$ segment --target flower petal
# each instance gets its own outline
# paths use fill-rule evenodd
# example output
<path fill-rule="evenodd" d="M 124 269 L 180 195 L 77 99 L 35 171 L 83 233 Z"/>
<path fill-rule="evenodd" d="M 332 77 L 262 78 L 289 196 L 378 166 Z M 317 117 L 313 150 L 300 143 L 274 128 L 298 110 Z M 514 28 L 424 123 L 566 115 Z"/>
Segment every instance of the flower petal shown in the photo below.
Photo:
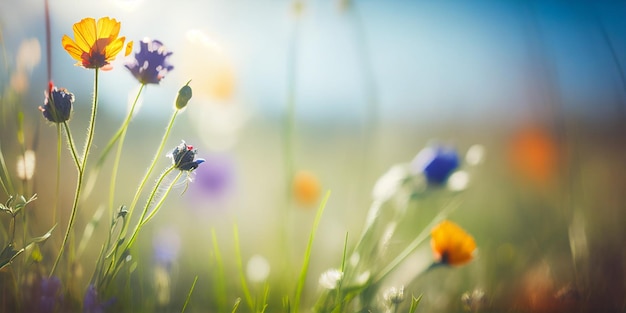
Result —
<path fill-rule="evenodd" d="M 114 19 L 107 17 L 103 17 L 98 20 L 97 27 L 97 38 L 104 38 L 115 39 L 118 35 L 121 27 L 121 23 Z"/>
<path fill-rule="evenodd" d="M 62 43 L 63 47 L 68 53 L 71 57 L 78 61 L 81 61 L 83 52 L 78 46 L 69 36 L 65 35 L 64 35 L 62 39 Z"/>
<path fill-rule="evenodd" d="M 80 22 L 73 24 L 74 35 L 77 45 L 82 51 L 89 52 L 92 46 L 96 41 L 96 21 L 92 18 L 83 18 Z"/>
<path fill-rule="evenodd" d="M 109 62 L 113 60 L 114 60 L 117 55 L 122 49 L 124 47 L 125 37 L 120 37 L 109 43 L 105 48 L 104 53 L 106 57 L 106 61 Z"/>
<path fill-rule="evenodd" d="M 133 41 L 129 41 L 126 46 L 125 52 L 125 56 L 131 55 L 130 54 L 132 51 L 133 46 L 134 42 Z"/>

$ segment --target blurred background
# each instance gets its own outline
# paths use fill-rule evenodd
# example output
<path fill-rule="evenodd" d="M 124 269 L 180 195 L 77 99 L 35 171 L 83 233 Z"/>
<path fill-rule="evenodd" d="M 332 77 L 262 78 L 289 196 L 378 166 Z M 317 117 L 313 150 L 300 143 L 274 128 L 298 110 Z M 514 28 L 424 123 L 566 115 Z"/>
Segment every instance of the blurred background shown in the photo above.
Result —
<path fill-rule="evenodd" d="M 69 89 L 76 97 L 71 126 L 77 143 L 83 143 L 93 91 L 93 73 L 77 66 L 61 45 L 61 36 L 72 35 L 72 25 L 85 17 L 111 16 L 122 22 L 121 35 L 137 43 L 145 37 L 161 40 L 173 54 L 170 60 L 175 67 L 159 85 L 149 85 L 142 95 L 141 106 L 129 127 L 115 201 L 126 204 L 150 162 L 169 119 L 178 89 L 190 79 L 194 97 L 176 123 L 167 147 L 171 150 L 183 140 L 193 145 L 207 162 L 197 169 L 184 196 L 184 183 L 139 238 L 143 278 L 158 293 L 159 274 L 151 273 L 165 257 L 168 291 L 162 307 L 180 309 L 193 278 L 199 276 L 194 298 L 198 312 L 203 304 L 209 306 L 215 261 L 212 230 L 233 277 L 228 294 L 229 304 L 238 296 L 232 224 L 238 224 L 243 261 L 250 266 L 250 280 L 265 281 L 268 270 L 274 298 L 292 292 L 317 206 L 327 189 L 332 191 L 315 243 L 304 303 L 314 304 L 319 274 L 340 264 L 346 232 L 349 248 L 354 246 L 363 227 L 374 183 L 391 165 L 408 162 L 425 146 L 437 142 L 455 147 L 462 156 L 476 143 L 485 148 L 483 163 L 471 173 L 470 185 L 452 219 L 475 237 L 479 249 L 476 260 L 464 267 L 430 272 L 407 285 L 406 294 L 423 294 L 422 311 L 502 310 L 545 311 L 600 309 L 622 311 L 626 308 L 626 222 L 624 187 L 626 183 L 626 4 L 622 1 L 273 1 L 193 1 L 161 2 L 142 0 L 73 1 L 61 0 L 50 2 L 51 39 L 51 75 L 55 85 Z M 52 212 L 46 208 L 55 200 L 56 129 L 44 121 L 39 110 L 47 83 L 44 1 L 0 1 L 0 23 L 3 60 L 0 81 L 3 111 L 11 102 L 23 106 L 26 146 L 36 152 L 36 170 L 30 186 L 39 196 L 32 210 L 33 229 L 47 231 L 52 225 Z M 124 58 L 119 55 L 112 71 L 101 73 L 99 110 L 93 154 L 97 155 L 121 123 L 140 85 L 124 67 Z M 44 258 L 54 258 L 71 207 L 76 174 L 69 153 L 64 151 L 62 178 L 64 183 L 57 232 L 43 248 Z M 15 137 L 16 120 L 3 115 L 0 140 L 9 169 L 17 161 L 20 149 Z M 107 202 L 108 179 L 97 182 L 76 225 L 80 234 L 99 207 Z M 319 189 L 308 201 L 288 203 L 294 173 L 305 173 L 305 181 Z M 431 219 L 445 200 L 428 201 L 423 218 Z M 460 300 L 465 292 L 481 296 L 476 308 Z M 98 255 L 100 243 L 87 246 L 83 256 Z M 83 261 L 83 279 L 88 280 L 94 265 Z M 286 136 L 290 108 L 294 113 L 292 137 Z M 415 256 L 431 260 L 427 243 Z M 264 284 L 253 282 L 252 289 L 261 295 Z M 94 237 L 104 236 L 105 226 L 97 228 Z M 170 161 L 164 156 L 159 165 L 166 169 Z"/>

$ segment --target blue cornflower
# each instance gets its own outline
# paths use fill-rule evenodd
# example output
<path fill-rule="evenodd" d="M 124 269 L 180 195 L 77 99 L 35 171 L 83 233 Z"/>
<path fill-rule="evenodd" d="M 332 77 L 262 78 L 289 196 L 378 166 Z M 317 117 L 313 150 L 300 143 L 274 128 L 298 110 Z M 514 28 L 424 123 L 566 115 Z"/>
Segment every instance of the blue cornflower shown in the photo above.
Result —
<path fill-rule="evenodd" d="M 125 65 L 140 83 L 145 84 L 159 84 L 159 83 L 169 71 L 173 70 L 174 67 L 168 63 L 168 59 L 172 52 L 166 50 L 165 46 L 159 40 L 152 40 L 145 38 L 140 43 L 140 51 L 135 54 L 134 59 Z"/>
<path fill-rule="evenodd" d="M 62 123 L 69 120 L 71 113 L 74 100 L 74 95 L 64 88 L 57 88 L 51 81 L 49 84 L 49 91 L 46 91 L 44 95 L 44 106 L 39 106 L 39 110 L 42 111 L 44 117 L 49 121 L 56 123 Z"/>
<path fill-rule="evenodd" d="M 173 150 L 169 157 L 171 157 L 175 168 L 176 168 L 182 171 L 192 171 L 198 168 L 199 164 L 200 164 L 206 161 L 203 159 L 194 159 L 197 152 L 192 145 L 187 145 L 183 140 L 182 143 Z"/>
<path fill-rule="evenodd" d="M 436 146 L 434 147 L 428 147 L 419 152 L 418 154 L 411 163 L 411 168 L 413 173 L 422 173 L 429 184 L 438 185 L 444 184 L 452 173 L 459 167 L 460 163 L 459 156 L 455 149 L 443 146 Z"/>

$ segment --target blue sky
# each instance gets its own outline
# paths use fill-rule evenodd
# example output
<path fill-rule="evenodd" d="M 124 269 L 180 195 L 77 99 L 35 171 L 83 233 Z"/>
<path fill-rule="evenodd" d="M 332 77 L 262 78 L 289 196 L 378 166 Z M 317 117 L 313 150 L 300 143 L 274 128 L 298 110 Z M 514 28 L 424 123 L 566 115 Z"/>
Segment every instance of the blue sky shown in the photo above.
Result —
<path fill-rule="evenodd" d="M 376 96 L 380 116 L 385 119 L 421 120 L 458 118 L 477 119 L 512 119 L 529 118 L 551 105 L 573 113 L 595 117 L 612 116 L 626 106 L 626 96 L 618 65 L 624 70 L 626 62 L 626 5 L 615 1 L 377 1 L 355 1 L 357 6 L 341 11 L 338 1 L 305 1 L 304 12 L 298 19 L 291 11 L 291 1 L 260 0 L 232 1 L 190 1 L 165 2 L 141 0 L 103 1 L 51 1 L 53 29 L 53 75 L 56 82 L 88 98 L 91 92 L 91 73 L 71 65 L 75 62 L 61 49 L 60 38 L 71 31 L 71 25 L 86 16 L 98 17 L 108 15 L 122 21 L 122 33 L 136 41 L 144 37 L 159 39 L 174 53 L 172 59 L 175 69 L 158 87 L 150 86 L 144 102 L 168 102 L 150 107 L 153 114 L 169 115 L 169 103 L 180 86 L 195 75 L 204 75 L 189 69 L 210 61 L 214 54 L 203 54 L 185 40 L 190 30 L 200 31 L 219 47 L 219 55 L 233 68 L 235 79 L 235 102 L 250 111 L 270 118 L 282 115 L 286 107 L 289 47 L 297 23 L 296 90 L 297 115 L 302 119 L 363 120 L 370 96 Z M 44 43 L 42 1 L 26 0 L 0 4 L 0 21 L 9 52 L 24 38 L 37 37 Z M 119 60 L 114 71 L 103 75 L 102 88 L 116 91 L 104 95 L 103 101 L 111 102 L 103 110 L 123 112 L 128 94 L 136 85 Z M 34 72 L 32 86 L 45 86 L 45 66 L 43 62 Z"/>

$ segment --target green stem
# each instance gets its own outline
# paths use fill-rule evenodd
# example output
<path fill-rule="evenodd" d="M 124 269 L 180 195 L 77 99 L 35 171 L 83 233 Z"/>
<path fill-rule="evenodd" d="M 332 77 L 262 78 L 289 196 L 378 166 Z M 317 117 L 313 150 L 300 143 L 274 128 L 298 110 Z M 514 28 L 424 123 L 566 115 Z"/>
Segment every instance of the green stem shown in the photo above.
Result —
<path fill-rule="evenodd" d="M 138 227 L 142 227 L 152 219 L 156 214 L 166 199 L 173 188 L 173 187 L 183 174 L 183 171 L 179 171 L 179 172 L 173 181 L 157 203 L 152 210 L 151 210 L 149 215 L 142 219 L 141 218 L 141 222 Z M 172 171 L 168 169 L 168 173 Z M 138 228 L 137 233 L 140 232 Z"/>
<path fill-rule="evenodd" d="M 156 152 L 151 164 L 143 178 L 138 187 L 131 203 L 129 207 L 128 214 L 127 218 L 130 220 L 140 196 L 149 178 L 155 167 L 157 162 L 162 154 L 166 142 L 173 127 L 174 122 L 179 110 L 175 110 L 166 129 L 166 131 Z M 125 234 L 127 230 L 128 224 L 122 231 L 121 235 Z"/>
<path fill-rule="evenodd" d="M 0 166 L 2 170 L 3 177 L 1 176 L 0 175 L 0 180 L 2 184 L 3 189 L 7 196 L 14 194 L 14 190 L 9 172 L 6 166 L 6 163 L 2 152 L 1 145 L 0 146 Z M 5 183 L 5 179 L 3 178 L 6 178 L 6 185 Z"/>
<path fill-rule="evenodd" d="M 132 215 L 143 190 L 161 155 L 162 155 L 165 144 L 168 138 L 179 110 L 175 110 L 171 118 L 158 148 L 153 158 L 152 162 L 137 189 L 128 210 L 126 218 L 127 221 L 131 221 Z M 117 245 L 112 254 L 112 259 L 118 261 L 113 261 L 104 273 L 104 276 L 110 276 L 102 280 L 102 284 L 106 289 L 106 286 L 119 271 L 119 266 L 121 263 L 122 255 L 117 260 L 117 253 L 119 249 Z M 123 226 L 117 239 L 124 238 L 129 228 L 130 222 L 126 222 Z M 130 247 L 130 244 L 126 244 L 124 251 Z M 138 222 L 137 227 L 139 227 L 139 223 L 141 223 L 143 216 Z M 113 273 L 109 275 L 111 268 L 113 268 Z M 171 169 L 167 170 L 171 172 Z M 154 193 L 156 189 L 152 191 Z"/>
<path fill-rule="evenodd" d="M 61 164 L 61 160 L 62 138 L 62 130 L 60 124 L 56 124 L 57 132 L 57 153 L 56 176 L 55 199 L 55 203 L 53 213 L 53 224 L 56 224 L 57 213 L 59 205 L 60 195 L 60 186 Z"/>
<path fill-rule="evenodd" d="M 64 123 L 70 144 L 72 153 L 76 163 L 78 172 L 79 172 L 74 200 L 67 229 L 66 230 L 62 244 L 49 276 L 51 277 L 54 273 L 63 254 L 71 232 L 77 213 L 78 204 L 82 187 L 83 177 L 88 155 L 92 144 L 95 126 L 98 98 L 98 79 L 99 69 L 95 69 L 94 89 L 94 93 L 91 116 L 84 154 L 82 158 L 82 164 L 79 164 L 78 159 L 75 154 L 75 150 L 71 139 L 69 130 L 66 121 Z"/>
<path fill-rule="evenodd" d="M 132 234 L 130 239 L 126 245 L 124 251 L 129 250 L 135 240 L 138 233 L 141 228 L 145 223 L 145 219 L 151 204 L 155 197 L 157 193 L 160 186 L 167 175 L 173 171 L 175 168 L 172 164 L 168 169 L 164 171 L 158 179 L 156 184 L 149 196 L 143 209 L 142 213 L 138 222 Z M 181 171 L 177 176 L 174 182 L 170 186 L 162 199 L 168 194 L 176 180 L 179 178 L 182 173 Z M 155 207 L 154 213 L 157 208 Z M 149 215 L 152 216 L 153 214 Z"/>
<path fill-rule="evenodd" d="M 185 302 L 181 311 L 181 313 L 184 313 L 187 306 L 190 301 L 191 296 L 195 287 L 196 283 L 198 279 L 198 276 L 196 275 L 189 291 Z"/>
<path fill-rule="evenodd" d="M 116 178 L 118 171 L 125 138 L 128 128 L 131 119 L 135 108 L 139 98 L 142 91 L 146 85 L 145 84 L 141 84 L 140 88 L 133 102 L 130 110 L 125 120 L 120 128 L 121 132 L 119 137 L 118 149 L 115 157 L 110 181 L 109 194 L 109 210 L 110 216 L 113 216 L 113 204 L 115 197 Z"/>
<path fill-rule="evenodd" d="M 154 216 L 175 184 L 182 174 L 182 170 L 177 176 L 167 189 L 160 201 L 157 204 L 151 213 L 147 218 L 146 215 L 158 191 L 166 176 L 174 170 L 176 166 L 172 165 L 162 173 L 154 187 L 145 205 L 140 218 L 135 227 L 129 240 L 122 250 L 122 252 L 130 250 L 140 231 L 142 226 Z M 107 283 L 113 280 L 121 268 L 120 266 L 125 258 L 125 254 L 123 253 L 114 261 L 113 272 L 103 283 Z M 109 273 L 109 269 L 104 274 L 106 275 Z"/>
<path fill-rule="evenodd" d="M 442 209 L 440 213 L 434 218 L 399 255 L 395 258 L 372 280 L 371 285 L 374 285 L 383 279 L 389 274 L 421 244 L 430 234 L 431 229 L 438 223 L 444 219 L 455 209 L 460 205 L 460 201 L 456 198 L 453 198 L 447 206 Z"/>
<path fill-rule="evenodd" d="M 288 203 L 290 203 L 292 194 L 291 191 L 292 184 L 295 165 L 294 164 L 294 152 L 293 145 L 295 133 L 296 98 L 297 76 L 297 63 L 299 31 L 300 18 L 297 16 L 288 49 L 287 66 L 287 110 L 285 120 L 285 145 L 284 149 L 285 157 L 285 166 L 287 189 L 287 195 Z"/>
<path fill-rule="evenodd" d="M 95 125 L 97 109 L 98 99 L 98 84 L 99 70 L 97 67 L 95 70 L 94 90 L 94 94 L 92 106 L 92 112 L 89 126 L 88 131 L 88 135 L 86 141 L 84 153 L 82 159 L 82 165 L 83 173 L 86 166 L 87 161 L 90 150 L 92 144 L 95 131 Z"/>

